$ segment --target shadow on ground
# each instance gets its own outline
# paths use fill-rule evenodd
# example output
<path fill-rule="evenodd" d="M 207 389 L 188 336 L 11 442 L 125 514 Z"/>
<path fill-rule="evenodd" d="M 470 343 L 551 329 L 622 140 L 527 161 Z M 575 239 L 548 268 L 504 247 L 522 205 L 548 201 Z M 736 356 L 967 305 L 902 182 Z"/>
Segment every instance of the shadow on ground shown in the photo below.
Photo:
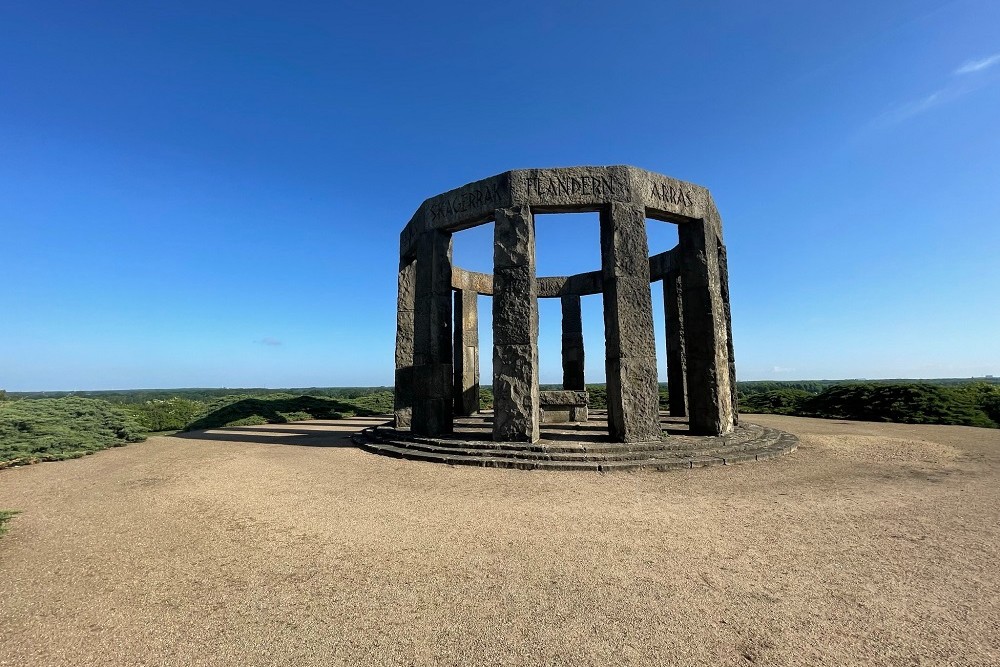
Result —
<path fill-rule="evenodd" d="M 357 417 L 346 420 L 314 420 L 281 424 L 271 424 L 255 426 L 239 426 L 181 432 L 167 437 L 210 441 L 252 443 L 275 445 L 289 445 L 319 447 L 353 447 L 350 436 L 364 428 L 387 422 L 388 417 L 382 416 L 373 417 Z"/>

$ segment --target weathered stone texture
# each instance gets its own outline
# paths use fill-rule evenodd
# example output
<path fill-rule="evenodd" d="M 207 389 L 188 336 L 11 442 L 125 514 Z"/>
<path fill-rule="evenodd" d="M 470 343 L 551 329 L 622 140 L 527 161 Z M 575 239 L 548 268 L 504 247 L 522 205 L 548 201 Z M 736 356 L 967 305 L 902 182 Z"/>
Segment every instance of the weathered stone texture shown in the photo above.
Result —
<path fill-rule="evenodd" d="M 680 225 L 681 271 L 683 290 L 683 313 L 686 357 L 688 409 L 691 431 L 696 434 L 717 435 L 729 433 L 734 425 L 734 409 L 731 397 L 728 340 L 728 330 L 720 283 L 721 278 L 718 260 L 718 240 L 711 221 L 693 221 Z"/>
<path fill-rule="evenodd" d="M 565 296 L 561 298 L 562 316 L 562 350 L 563 388 L 569 390 L 585 390 L 585 379 L 584 375 L 585 353 L 582 323 L 581 302 L 579 296 Z"/>
<path fill-rule="evenodd" d="M 455 340 L 454 345 L 454 380 L 455 414 L 467 416 L 479 411 L 479 352 L 478 329 L 478 294 L 470 290 L 459 290 L 454 293 Z"/>
<path fill-rule="evenodd" d="M 682 295 L 683 291 L 680 274 L 676 271 L 670 271 L 663 280 L 665 322 L 666 326 L 666 341 L 667 375 L 669 399 L 669 411 L 672 416 L 687 416 L 686 368 L 684 334 L 683 305 Z"/>
<path fill-rule="evenodd" d="M 411 424 L 413 402 L 415 391 L 413 384 L 414 344 L 415 338 L 415 293 L 416 267 L 414 262 L 406 259 L 400 261 L 398 277 L 396 342 L 395 363 L 394 421 L 397 428 L 409 428 Z"/>
<path fill-rule="evenodd" d="M 610 201 L 632 201 L 628 167 L 569 167 L 554 169 L 533 169 L 511 172 L 512 201 L 527 204 L 539 211 L 553 210 L 568 211 L 595 210 Z"/>
<path fill-rule="evenodd" d="M 511 205 L 510 190 L 510 171 L 502 174 L 471 183 L 426 200 L 422 206 L 425 211 L 426 223 L 429 228 L 454 231 L 486 222 L 497 208 L 505 208 Z"/>
<path fill-rule="evenodd" d="M 607 385 L 608 416 L 609 434 L 613 442 L 638 442 L 657 441 L 663 437 L 659 422 L 659 400 L 656 358 L 631 357 L 618 359 L 608 359 L 606 363 L 608 381 Z"/>
<path fill-rule="evenodd" d="M 493 382 L 494 404 L 493 439 L 501 441 L 536 442 L 539 437 L 539 405 L 537 376 L 538 370 L 537 347 L 530 345 L 494 345 L 494 375 Z"/>
<path fill-rule="evenodd" d="M 580 405 L 586 405 L 588 400 L 588 391 L 566 390 L 548 390 L 539 392 L 539 401 L 540 405 L 567 405 L 571 406 Z"/>
<path fill-rule="evenodd" d="M 535 442 L 538 438 L 538 318 L 535 262 L 534 221 L 527 206 L 496 210 L 495 217 L 493 325 L 494 329 L 494 440 Z"/>
<path fill-rule="evenodd" d="M 644 210 L 638 206 L 613 202 L 601 215 L 602 270 L 604 277 L 604 304 L 609 434 L 613 441 L 630 442 L 658 440 L 661 436 L 659 424 L 657 376 L 652 317 L 652 305 L 649 284 L 649 267 Z"/>
<path fill-rule="evenodd" d="M 411 430 L 422 435 L 434 435 L 450 432 L 453 403 L 452 387 L 453 359 L 452 353 L 451 234 L 430 229 L 422 234 L 416 244 L 416 260 L 415 283 L 416 289 L 414 323 L 415 332 L 414 347 L 414 362 L 415 400 L 412 413 Z"/>
<path fill-rule="evenodd" d="M 676 245 L 674 248 L 657 254 L 649 258 L 650 268 L 650 277 L 651 281 L 663 280 L 666 275 L 671 272 L 676 271 L 678 264 L 679 249 Z"/>
<path fill-rule="evenodd" d="M 725 247 L 722 243 L 722 223 L 707 189 L 627 166 L 516 170 L 478 181 L 424 201 L 400 235 L 400 276 L 397 310 L 395 414 L 397 426 L 426 436 L 450 431 L 453 413 L 467 413 L 478 406 L 478 334 L 474 325 L 477 294 L 493 295 L 495 439 L 535 441 L 540 417 L 538 386 L 538 297 L 561 297 L 563 305 L 563 383 L 567 389 L 584 389 L 584 356 L 579 296 L 603 293 L 610 436 L 613 441 L 638 442 L 659 439 L 657 367 L 649 281 L 663 279 L 667 336 L 667 368 L 673 414 L 688 413 L 693 432 L 716 435 L 729 432 L 737 420 L 734 359 Z M 602 270 L 570 276 L 536 277 L 533 212 L 601 211 Z M 494 275 L 463 270 L 452 266 L 450 233 L 490 221 L 494 218 Z M 679 224 L 680 245 L 649 258 L 645 224 L 646 217 Z M 580 418 L 582 408 L 549 405 L 545 419 Z"/>
<path fill-rule="evenodd" d="M 720 288 L 724 309 L 726 326 L 730 384 L 731 402 L 734 426 L 738 424 L 739 419 L 737 386 L 731 310 L 729 287 L 727 254 L 725 246 L 722 242 L 720 236 L 718 242 L 718 258 L 720 274 Z"/>

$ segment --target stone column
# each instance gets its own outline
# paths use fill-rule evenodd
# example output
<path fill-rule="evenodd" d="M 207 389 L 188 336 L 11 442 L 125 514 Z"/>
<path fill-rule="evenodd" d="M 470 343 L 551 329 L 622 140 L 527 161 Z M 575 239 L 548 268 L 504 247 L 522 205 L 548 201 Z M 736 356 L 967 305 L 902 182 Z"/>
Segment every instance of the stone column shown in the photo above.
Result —
<path fill-rule="evenodd" d="M 731 432 L 734 425 L 727 322 L 720 281 L 721 277 L 718 248 L 718 226 L 710 219 L 679 223 L 679 233 L 681 253 L 680 268 L 683 291 L 683 314 L 686 358 L 688 409 L 691 432 L 700 435 L 719 435 Z"/>
<path fill-rule="evenodd" d="M 679 272 L 670 270 L 663 279 L 664 308 L 666 329 L 667 376 L 669 399 L 669 411 L 672 416 L 687 416 L 686 368 L 684 334 L 682 287 Z"/>
<path fill-rule="evenodd" d="M 584 374 L 584 347 L 581 308 L 581 297 L 576 295 L 561 296 L 562 320 L 562 346 L 563 390 L 586 390 Z"/>
<path fill-rule="evenodd" d="M 658 384 L 650 286 L 650 276 L 644 207 L 614 201 L 600 215 L 606 354 L 608 417 L 609 435 L 613 442 L 636 442 L 660 440 L 662 436 L 659 420 Z"/>
<path fill-rule="evenodd" d="M 480 386 L 479 369 L 478 312 L 478 295 L 476 291 L 459 289 L 454 291 L 454 410 L 456 415 L 469 416 L 479 411 L 479 392 Z"/>
<path fill-rule="evenodd" d="M 395 372 L 394 417 L 395 427 L 399 429 L 409 429 L 411 424 L 414 395 L 414 350 L 415 328 L 414 312 L 415 306 L 415 286 L 416 264 L 412 258 L 401 258 L 398 279 L 396 347 L 395 358 L 396 368 Z"/>
<path fill-rule="evenodd" d="M 414 318 L 415 322 L 414 359 L 414 396 L 411 426 L 413 433 L 432 436 L 452 431 L 453 398 L 452 383 L 453 377 L 452 358 L 451 234 L 437 230 L 423 231 L 417 242 L 417 254 L 415 278 L 416 292 Z"/>
<path fill-rule="evenodd" d="M 724 308 L 726 325 L 730 383 L 730 392 L 734 427 L 738 422 L 738 398 L 732 324 L 730 297 L 728 283 L 728 269 L 727 254 L 725 246 L 720 239 L 718 243 L 718 257 L 720 273 L 720 287 Z"/>
<path fill-rule="evenodd" d="M 532 213 L 527 205 L 495 210 L 493 323 L 494 339 L 493 362 L 493 382 L 494 404 L 493 439 L 501 441 L 536 442 L 539 436 L 538 351 L 538 316 L 534 224 Z"/>

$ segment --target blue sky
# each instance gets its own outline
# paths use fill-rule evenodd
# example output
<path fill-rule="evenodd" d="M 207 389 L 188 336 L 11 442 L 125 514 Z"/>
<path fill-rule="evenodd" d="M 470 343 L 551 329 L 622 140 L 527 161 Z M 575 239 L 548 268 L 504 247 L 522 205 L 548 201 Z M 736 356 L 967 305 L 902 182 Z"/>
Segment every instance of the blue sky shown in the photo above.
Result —
<path fill-rule="evenodd" d="M 1000 2 L 984 1 L 840 2 L 506 2 L 502 3 L 34 2 L 0 7 L 0 264 L 5 278 L 0 336 L 0 389 L 33 390 L 206 386 L 328 386 L 392 384 L 398 232 L 424 198 L 508 168 L 629 163 L 709 187 L 722 213 L 729 255 L 738 374 L 743 379 L 1000 376 Z M 599 268 L 596 216 L 539 217 L 539 273 L 558 274 Z M 559 307 L 541 304 L 541 381 L 559 382 Z M 588 380 L 603 381 L 603 329 L 599 297 L 589 297 L 584 312 Z M 491 229 L 485 226 L 456 235 L 455 261 L 466 268 L 487 268 Z M 671 225 L 650 223 L 653 252 L 677 242 Z M 483 349 L 484 382 L 489 382 L 490 352 Z"/>

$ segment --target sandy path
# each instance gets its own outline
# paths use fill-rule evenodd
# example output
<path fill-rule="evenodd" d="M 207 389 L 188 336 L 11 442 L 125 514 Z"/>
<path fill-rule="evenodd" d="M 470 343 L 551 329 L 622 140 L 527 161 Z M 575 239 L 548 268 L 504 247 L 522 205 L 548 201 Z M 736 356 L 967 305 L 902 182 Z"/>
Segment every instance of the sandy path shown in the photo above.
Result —
<path fill-rule="evenodd" d="M 660 473 L 531 472 L 442 466 L 377 457 L 350 447 L 328 429 L 358 428 L 361 421 L 245 430 L 218 440 L 161 438 L 85 458 L 0 471 L 0 508 L 23 510 L 0 541 L 0 665 L 129 665 L 550 664 L 835 665 L 857 664 L 1000 665 L 1000 431 L 958 427 L 883 425 L 761 416 L 750 420 L 794 432 L 803 439 L 799 452 L 773 461 L 731 467 Z"/>

